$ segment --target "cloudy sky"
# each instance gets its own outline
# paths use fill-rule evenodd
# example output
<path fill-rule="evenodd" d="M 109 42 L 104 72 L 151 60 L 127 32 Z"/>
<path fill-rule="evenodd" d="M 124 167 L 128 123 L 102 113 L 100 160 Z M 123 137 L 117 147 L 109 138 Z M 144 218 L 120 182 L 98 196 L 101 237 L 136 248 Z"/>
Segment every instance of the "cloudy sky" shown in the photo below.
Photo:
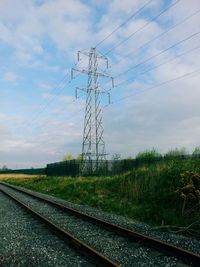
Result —
<path fill-rule="evenodd" d="M 115 88 L 111 90 L 111 105 L 106 106 L 106 99 L 103 100 L 104 130 L 104 137 L 106 144 L 106 151 L 110 154 L 119 153 L 123 157 L 134 156 L 140 151 L 155 148 L 164 153 L 173 148 L 186 147 L 190 153 L 195 147 L 200 145 L 200 14 L 199 0 L 151 0 L 109 0 L 6 0 L 0 0 L 0 161 L 0 167 L 5 164 L 11 168 L 39 167 L 48 163 L 62 160 L 64 155 L 70 153 L 76 155 L 81 152 L 81 145 L 83 128 L 85 95 L 75 100 L 74 93 L 76 86 L 85 87 L 87 80 L 80 75 L 71 81 L 70 70 L 77 62 L 76 53 L 79 50 L 89 49 L 105 39 L 97 48 L 100 53 L 106 55 L 109 60 L 109 68 L 105 71 L 105 66 L 101 63 L 99 68 L 115 78 Z M 76 67 L 83 68 L 87 67 L 87 61 L 85 57 Z M 100 80 L 104 87 L 110 90 L 110 85 L 107 80 Z M 136 16 L 129 18 L 140 9 Z"/>

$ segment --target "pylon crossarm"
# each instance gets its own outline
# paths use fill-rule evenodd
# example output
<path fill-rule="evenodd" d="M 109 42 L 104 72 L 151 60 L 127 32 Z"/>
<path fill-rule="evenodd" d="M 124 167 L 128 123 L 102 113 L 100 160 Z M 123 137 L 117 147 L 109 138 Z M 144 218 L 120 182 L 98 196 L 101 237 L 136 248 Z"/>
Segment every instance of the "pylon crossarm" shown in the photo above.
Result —
<path fill-rule="evenodd" d="M 88 76 L 89 72 L 86 70 L 85 70 L 81 69 L 83 70 L 79 69 L 72 68 L 71 72 L 72 70 L 71 75 L 73 78 L 73 72 L 75 71 L 80 73 L 87 74 Z"/>

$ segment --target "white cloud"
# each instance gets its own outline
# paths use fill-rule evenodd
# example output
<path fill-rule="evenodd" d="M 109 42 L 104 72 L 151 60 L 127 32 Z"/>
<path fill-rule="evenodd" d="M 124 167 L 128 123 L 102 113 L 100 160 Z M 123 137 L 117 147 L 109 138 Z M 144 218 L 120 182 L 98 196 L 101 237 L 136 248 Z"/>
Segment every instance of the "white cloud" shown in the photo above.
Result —
<path fill-rule="evenodd" d="M 122 1 L 120 0 L 112 0 L 111 2 L 110 0 L 109 7 L 111 13 L 111 11 L 114 13 L 122 15 L 123 13 L 127 16 L 130 16 L 130 14 L 134 14 L 135 13 L 145 5 L 148 9 L 155 8 L 156 8 L 159 6 L 160 2 L 160 0 L 154 0 L 151 2 L 147 1 L 135 0 L 137 1 L 127 0 Z M 146 5 L 147 4 L 149 5 Z"/>
<path fill-rule="evenodd" d="M 45 38 L 49 38 L 58 48 L 70 53 L 69 49 L 76 48 L 80 45 L 84 46 L 92 38 L 92 34 L 90 31 L 90 23 L 89 21 L 90 11 L 88 7 L 80 1 L 76 0 L 77 1 L 69 0 L 47 1 L 40 5 L 35 5 L 33 1 L 24 1 L 15 0 L 13 1 L 10 0 L 1 2 L 0 7 L 0 13 L 1 17 L 0 24 L 0 39 L 14 48 L 17 59 L 23 63 L 27 63 L 34 59 L 36 55 L 44 54 L 43 41 Z M 13 6 L 17 6 L 14 10 Z"/>
<path fill-rule="evenodd" d="M 4 80 L 11 82 L 15 82 L 18 78 L 18 75 L 16 73 L 8 71 L 9 72 L 5 72 L 4 75 Z"/>
<path fill-rule="evenodd" d="M 6 42 L 6 43 L 10 43 L 12 39 L 12 38 L 11 34 L 12 35 L 9 29 L 0 21 L 0 40 Z"/>
<path fill-rule="evenodd" d="M 80 153 L 82 131 L 81 127 L 83 126 L 79 119 L 82 118 L 82 114 L 78 112 L 77 107 L 70 105 L 64 105 L 70 103 L 70 99 L 61 98 L 59 104 L 60 110 L 56 105 L 47 117 L 43 114 L 39 120 L 31 121 L 31 125 L 28 126 L 22 123 L 22 118 L 14 116 L 9 116 L 0 112 L 1 127 L 0 128 L 0 165 L 6 165 L 11 168 L 24 168 L 34 166 L 44 166 L 49 162 L 60 161 L 66 153 L 72 153 L 76 154 Z M 14 125 L 13 129 L 10 125 Z"/>
<path fill-rule="evenodd" d="M 39 82 L 39 87 L 44 91 L 46 92 L 47 90 L 47 92 L 51 90 L 52 90 L 52 86 L 49 84 L 45 82 L 41 82 L 40 84 Z"/>
<path fill-rule="evenodd" d="M 147 89 L 157 83 L 169 80 L 200 67 L 200 55 L 198 50 L 160 67 L 142 76 L 140 72 L 173 58 L 178 54 L 190 49 L 199 43 L 199 36 L 187 42 L 174 49 L 170 50 L 140 67 L 117 79 L 116 83 L 128 78 L 133 78 L 130 82 L 112 91 L 112 100 L 133 94 L 130 98 L 104 110 L 105 139 L 108 153 L 113 154 L 117 152 L 125 156 L 133 155 L 142 150 L 154 147 L 165 153 L 169 148 L 185 146 L 191 150 L 194 146 L 199 144 L 200 107 L 199 76 L 191 77 L 150 90 Z M 141 5 L 141 1 L 120 0 L 104 1 L 98 2 L 97 10 L 93 0 L 89 1 L 93 5 L 89 5 L 84 1 L 61 0 L 53 1 L 42 1 L 37 5 L 35 1 L 15 0 L 1 0 L 0 5 L 0 40 L 14 49 L 15 57 L 36 71 L 47 70 L 53 75 L 62 69 L 57 62 L 49 63 L 57 53 L 67 65 L 74 57 L 76 49 L 89 47 L 102 39 L 115 29 L 128 15 L 133 10 L 137 10 Z M 85 98 L 81 98 L 78 102 L 73 102 L 72 90 L 65 90 L 62 95 L 57 97 L 53 105 L 48 107 L 46 113 L 42 114 L 34 121 L 30 113 L 25 113 L 19 118 L 10 117 L 8 122 L 5 114 L 0 114 L 1 125 L 0 134 L 0 160 L 9 166 L 13 166 L 26 167 L 42 165 L 46 163 L 61 160 L 65 153 L 80 154 L 83 127 Z M 135 50 L 165 30 L 168 26 L 181 20 L 199 8 L 199 1 L 195 0 L 190 1 L 184 0 L 179 4 L 131 38 L 108 55 L 113 65 L 111 71 L 114 76 L 121 72 L 153 55 L 197 31 L 200 20 L 199 15 L 195 17 L 148 45 L 148 48 L 142 50 Z M 141 27 L 153 16 L 160 12 L 163 1 L 153 1 L 145 16 L 131 21 L 105 41 L 99 48 L 100 51 L 105 52 Z M 41 78 L 39 85 L 41 98 L 50 99 L 57 93 L 51 93 L 52 86 L 49 77 Z M 18 78 L 17 74 L 9 70 L 4 75 L 4 79 L 14 82 Z M 29 128 L 24 127 L 21 131 L 17 128 L 25 119 L 32 122 Z M 39 111 L 40 107 L 37 102 L 29 106 L 29 111 Z M 94 11 L 104 11 L 98 17 L 94 19 Z M 77 84 L 83 86 L 84 80 L 80 79 Z M 13 1 L 18 8 L 13 9 Z M 85 60 L 79 65 L 87 65 Z"/>

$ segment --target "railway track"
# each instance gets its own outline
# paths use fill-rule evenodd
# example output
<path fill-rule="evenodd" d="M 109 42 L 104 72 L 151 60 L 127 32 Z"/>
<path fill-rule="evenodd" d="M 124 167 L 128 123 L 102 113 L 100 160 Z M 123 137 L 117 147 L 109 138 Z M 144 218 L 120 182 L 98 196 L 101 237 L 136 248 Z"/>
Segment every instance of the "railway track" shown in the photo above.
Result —
<path fill-rule="evenodd" d="M 97 251 L 80 240 L 68 232 L 61 228 L 59 226 L 55 224 L 47 218 L 46 218 L 26 204 L 17 197 L 15 196 L 11 193 L 1 188 L 0 187 L 1 192 L 2 192 L 7 196 L 13 200 L 26 210 L 29 213 L 38 219 L 49 228 L 57 235 L 77 250 L 79 251 L 79 253 L 83 254 L 91 260 L 96 266 L 115 267 L 119 267 L 119 265 L 113 261 L 112 261 L 107 257 Z"/>
<path fill-rule="evenodd" d="M 65 267 L 63 266 L 72 267 L 76 266 L 83 267 L 92 267 L 96 266 L 92 262 L 72 248 L 56 235 L 42 223 L 9 197 L 0 191 L 0 264 L 1 267 L 12 267 L 35 266 L 50 267 L 54 266 L 59 267 Z"/>
<path fill-rule="evenodd" d="M 21 188 L 2 183 L 0 189 L 6 194 L 10 196 L 27 210 L 32 213 L 36 213 L 38 218 L 49 225 L 49 227 L 60 236 L 69 242 L 70 242 L 83 253 L 94 261 L 100 266 L 166 266 L 162 262 L 157 264 L 157 258 L 165 257 L 165 261 L 171 258 L 175 260 L 173 267 L 183 262 L 191 266 L 200 266 L 200 255 L 194 253 L 167 243 L 118 226 L 103 220 L 96 218 L 74 209 L 70 208 L 37 194 Z M 149 265 L 140 265 L 140 260 L 149 260 Z M 153 263 L 151 262 L 152 258 L 151 254 L 155 258 Z M 141 257 L 145 250 L 145 257 Z M 68 237 L 64 237 L 67 232 Z M 92 250 L 93 255 L 90 254 Z"/>

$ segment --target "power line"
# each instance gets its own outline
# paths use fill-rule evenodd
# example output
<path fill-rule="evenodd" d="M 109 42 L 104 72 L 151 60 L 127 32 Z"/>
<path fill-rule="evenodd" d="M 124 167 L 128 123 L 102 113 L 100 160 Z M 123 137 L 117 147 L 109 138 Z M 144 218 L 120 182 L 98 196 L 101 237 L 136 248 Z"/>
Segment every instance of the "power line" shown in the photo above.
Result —
<path fill-rule="evenodd" d="M 167 33 L 173 29 L 179 26 L 196 15 L 200 12 L 200 9 L 198 9 L 198 10 L 186 17 L 184 19 L 177 23 L 173 25 L 169 28 L 160 34 L 156 36 L 141 46 L 137 48 L 130 53 L 126 54 L 128 55 L 123 56 L 123 59 L 128 57 L 137 51 L 145 47 L 151 43 Z"/>
<path fill-rule="evenodd" d="M 200 32 L 198 32 L 181 41 L 162 51 L 146 60 L 136 65 L 122 73 L 116 76 L 117 77 L 118 77 L 126 73 L 137 66 L 138 66 L 145 63 L 155 57 L 161 54 L 179 44 L 187 40 L 200 33 Z M 109 52 L 109 53 L 118 46 L 122 43 L 126 41 L 131 38 L 134 34 L 145 27 L 160 16 L 165 12 L 178 3 L 181 0 L 178 0 L 169 6 L 160 13 L 155 17 L 153 18 L 134 33 L 115 47 L 108 51 L 106 54 Z M 148 5 L 153 0 L 150 0 L 142 7 L 135 13 L 130 16 L 126 21 L 121 24 L 113 31 L 100 42 L 95 46 L 98 46 L 111 36 L 113 34 L 120 28 L 124 26 L 129 21 L 138 13 Z M 48 107 L 48 105 L 52 103 L 59 94 L 63 91 L 65 86 L 61 88 L 60 88 L 59 92 L 49 101 L 37 115 L 37 116 L 35 119 Z M 180 22 L 173 26 L 165 32 L 165 33 L 186 21 L 187 20 L 193 16 L 200 12 L 200 10 L 199 10 L 187 17 L 181 22 Z M 163 33 L 146 43 L 145 45 L 149 44 L 149 43 L 163 35 L 164 33 Z M 166 64 L 167 63 L 161 64 L 153 68 L 154 69 L 162 65 Z M 64 77 L 61 82 L 65 80 L 67 78 L 65 77 Z M 69 81 L 66 85 L 71 83 L 71 81 Z M 144 72 L 140 74 L 143 74 L 147 72 L 147 71 Z M 123 83 L 126 82 L 128 81 L 124 81 Z M 167 64 L 169 62 L 168 60 Z M 116 85 L 119 86 L 119 85 L 120 84 Z M 158 86 L 157 84 L 156 88 Z M 72 103 L 74 102 L 73 100 Z"/>
<path fill-rule="evenodd" d="M 56 92 L 58 88 L 59 89 L 64 82 L 66 82 L 67 77 L 69 73 L 69 70 L 68 73 L 66 73 L 64 77 L 58 82 L 56 84 L 54 88 L 53 86 L 53 88 L 49 93 L 49 94 L 53 94 L 55 90 Z M 45 100 L 46 101 L 42 101 L 40 105 L 41 109 L 42 107 L 42 106 L 46 104 L 47 101 Z"/>
<path fill-rule="evenodd" d="M 34 121 L 38 118 L 40 114 L 42 114 L 53 101 L 60 95 L 65 88 L 66 85 L 71 83 L 73 81 L 71 80 L 69 81 L 67 82 L 69 83 L 64 84 L 56 94 L 56 95 L 53 96 L 46 104 L 42 109 L 38 111 L 34 118 L 28 123 L 24 125 L 29 127 L 33 122 Z M 79 75 L 79 74 L 75 77 L 74 78 L 74 79 L 78 77 Z M 75 101 L 74 99 L 71 103 L 75 102 Z"/>
<path fill-rule="evenodd" d="M 192 72 L 186 73 L 182 75 L 177 77 L 163 82 L 158 84 L 144 89 L 139 91 L 136 93 L 130 94 L 124 97 L 120 98 L 117 100 L 111 103 L 113 105 L 119 102 L 121 102 L 129 98 L 129 97 L 136 96 L 134 95 L 144 93 L 150 90 L 154 89 L 158 87 L 161 87 L 165 85 L 173 82 L 179 80 L 186 78 L 193 75 L 193 74 L 197 74 L 197 76 L 200 71 L 200 68 Z M 71 118 L 76 116 L 85 109 L 83 108 L 79 110 L 78 110 L 76 114 L 72 115 Z M 106 108 L 111 105 L 107 105 L 102 109 L 106 109 Z M 44 128 L 44 123 L 42 125 Z"/>
<path fill-rule="evenodd" d="M 57 89 L 60 89 L 63 83 L 66 82 L 67 77 L 70 72 L 69 69 L 62 79 L 58 82 L 56 84 L 53 88 L 49 93 L 51 94 L 55 92 L 53 91 L 57 91 Z M 39 109 L 42 109 L 44 105 L 47 105 L 48 101 L 49 100 L 45 100 L 41 102 Z M 38 113 L 38 111 L 34 113 L 33 116 L 33 117 L 37 115 Z M 25 123 L 25 124 L 29 124 L 27 123 L 29 122 Z"/>
<path fill-rule="evenodd" d="M 131 54 L 132 54 L 139 50 L 143 48 L 152 42 L 156 40 L 170 31 L 175 28 L 186 22 L 186 21 L 190 19 L 196 15 L 200 12 L 200 9 L 198 9 L 198 10 L 186 17 L 184 19 L 177 23 L 173 25 L 169 28 L 160 34 L 156 36 L 152 39 L 147 42 L 141 46 L 137 48 L 130 53 L 126 54 L 128 55 L 123 56 L 123 59 L 122 60 L 118 60 L 118 62 L 119 62 L 125 59 L 126 58 L 131 56 Z M 128 80 L 126 80 L 121 83 L 120 84 L 120 85 L 123 84 Z M 115 87 L 118 87 L 119 85 L 115 85 Z M 128 81 L 130 80 L 129 78 Z M 132 78 L 131 79 L 132 81 Z"/>
<path fill-rule="evenodd" d="M 29 127 L 39 116 L 41 114 L 45 111 L 48 107 L 62 92 L 65 88 L 66 85 L 70 84 L 73 80 L 70 79 L 69 81 L 64 84 L 62 84 L 66 79 L 69 72 L 71 77 L 71 68 L 61 80 L 58 84 L 57 87 L 53 88 L 53 90 L 51 90 L 52 94 L 55 90 L 60 89 L 50 100 L 46 102 L 45 100 L 44 105 L 37 113 L 36 111 L 35 115 L 31 121 L 31 123 L 29 118 L 29 121 L 24 123 L 25 124 L 20 126 L 23 127 Z M 80 59 L 77 63 L 73 65 L 73 68 L 77 66 L 80 61 L 81 63 L 82 59 Z M 75 79 L 81 74 L 77 74 L 74 78 Z M 69 103 L 70 104 L 74 103 L 75 101 L 75 99 Z"/>
<path fill-rule="evenodd" d="M 151 68 L 140 73 L 139 74 L 139 75 L 143 75 L 153 70 L 161 67 L 162 66 L 167 64 L 172 61 L 176 60 L 176 59 L 181 57 L 194 51 L 200 49 L 200 46 L 197 46 L 193 48 L 184 52 L 185 53 L 180 54 L 169 60 L 165 61 L 165 62 L 155 66 Z M 121 85 L 131 81 L 134 80 L 135 78 L 133 80 L 132 76 L 131 78 L 123 81 L 116 85 L 115 84 L 115 88 L 118 87 L 122 86 Z"/>
<path fill-rule="evenodd" d="M 70 115 L 70 119 L 76 117 L 76 116 L 81 114 L 84 110 L 85 108 L 84 107 L 78 110 L 72 115 Z M 44 127 L 48 122 L 48 120 L 45 124 L 44 121 L 42 124 L 38 126 L 36 124 L 36 128 L 40 128 L 40 129 L 44 128 Z M 73 101 L 69 103 L 67 104 L 71 104 L 75 102 Z"/>
<path fill-rule="evenodd" d="M 133 14 L 128 18 L 127 19 L 127 20 L 118 26 L 114 31 L 109 34 L 109 36 L 105 37 L 104 40 L 103 40 L 97 44 L 97 46 L 105 40 L 115 32 L 121 27 L 123 26 L 135 16 L 143 9 L 150 4 L 151 1 L 152 3 L 152 0 L 151 0 L 147 2 L 138 10 L 138 11 Z M 64 87 L 62 87 L 56 95 L 51 99 L 46 104 L 42 109 L 41 111 L 37 112 L 36 117 L 33 119 L 36 119 L 49 105 L 50 104 L 54 101 L 57 96 L 64 90 Z M 157 18 L 166 11 L 173 6 L 179 2 L 181 0 L 177 0 L 176 2 L 169 6 L 159 14 L 155 17 L 149 22 L 146 24 L 148 24 L 153 20 Z M 60 81 L 62 82 L 64 81 L 66 77 L 65 77 Z M 75 66 L 77 65 L 76 63 Z M 70 80 L 69 83 L 71 82 Z"/>
<path fill-rule="evenodd" d="M 121 76 L 138 67 L 154 58 L 155 58 L 169 50 L 186 41 L 189 40 L 195 36 L 199 34 L 200 34 L 200 31 L 199 31 L 195 33 L 194 33 L 191 35 L 181 40 L 167 48 L 152 56 L 137 64 L 132 66 L 132 67 L 129 68 L 125 71 L 115 76 L 114 78 L 120 77 Z"/>
<path fill-rule="evenodd" d="M 66 85 L 71 82 L 71 81 L 70 79 L 67 84 L 67 81 L 66 80 L 68 75 L 71 74 L 71 70 L 72 69 L 68 70 L 62 79 L 58 82 L 56 84 L 53 88 L 49 93 L 51 94 L 55 92 L 53 91 L 57 91 L 57 89 L 60 89 L 53 98 L 48 101 L 48 100 L 46 101 L 42 101 L 40 105 L 40 109 L 45 110 L 46 108 L 49 104 L 49 103 L 53 102 L 56 97 L 64 90 L 65 85 Z M 78 63 L 76 63 L 72 66 L 75 67 L 76 67 Z M 38 114 L 38 110 L 35 114 L 37 115 Z M 43 112 L 42 110 L 41 114 Z M 75 77 L 76 78 L 78 75 Z M 42 106 L 44 105 L 45 107 Z M 40 110 L 39 113 L 40 115 Z M 63 84 L 64 83 L 66 84 Z M 34 114 L 33 115 L 34 117 Z"/>
<path fill-rule="evenodd" d="M 165 81 L 151 87 L 149 87 L 138 92 L 139 93 L 146 92 L 150 90 L 154 89 L 173 82 L 179 80 L 183 79 L 194 74 L 198 74 L 200 72 L 200 68 L 197 69 L 197 70 L 187 73 L 184 74 L 175 78 Z M 117 100 L 111 103 L 112 104 L 114 104 L 125 100 L 126 99 L 135 95 L 135 93 L 131 94 L 130 94 L 121 98 L 120 98 Z M 107 107 L 106 105 L 105 107 Z"/>
<path fill-rule="evenodd" d="M 109 34 L 102 40 L 98 43 L 97 43 L 95 47 L 96 47 L 100 45 L 111 36 L 122 27 L 126 25 L 128 21 L 130 21 L 132 19 L 138 14 L 153 1 L 151 0 L 147 2 L 140 8 L 130 16 L 122 23 Z"/>
<path fill-rule="evenodd" d="M 141 27 L 134 32 L 126 38 L 124 39 L 116 45 L 115 45 L 109 50 L 104 54 L 107 55 L 112 51 L 114 50 L 122 44 L 127 41 L 131 38 L 137 33 L 142 30 L 146 27 L 153 21 L 154 21 L 158 18 L 164 13 L 177 4 L 179 4 L 177 3 L 181 1 L 182 0 L 178 0 L 176 1 L 172 4 L 170 5 L 159 13 L 159 14 L 154 17 L 149 21 L 146 23 Z"/>
<path fill-rule="evenodd" d="M 67 76 L 70 74 L 71 70 L 72 69 L 68 70 L 67 71 L 66 73 L 60 81 L 58 81 L 49 93 L 51 94 L 55 92 L 53 91 L 55 91 L 61 87 L 62 83 L 66 82 Z M 43 103 L 46 104 L 46 101 L 43 101 L 40 106 L 44 105 L 43 104 Z M 74 64 L 74 67 L 78 66 L 77 65 L 77 64 L 78 63 Z"/>
<path fill-rule="evenodd" d="M 75 117 L 79 115 L 83 112 L 84 108 L 80 108 L 82 109 L 76 110 L 78 111 L 74 114 L 70 116 L 70 119 Z M 40 128 L 40 130 L 43 130 L 48 123 L 49 125 L 49 122 L 47 121 L 44 123 L 43 121 L 41 125 L 36 125 L 36 128 Z M 28 139 L 26 138 L 25 142 L 33 142 L 34 141 L 33 137 L 32 139 Z M 53 137 L 62 136 L 57 134 L 56 134 L 57 135 Z"/>

